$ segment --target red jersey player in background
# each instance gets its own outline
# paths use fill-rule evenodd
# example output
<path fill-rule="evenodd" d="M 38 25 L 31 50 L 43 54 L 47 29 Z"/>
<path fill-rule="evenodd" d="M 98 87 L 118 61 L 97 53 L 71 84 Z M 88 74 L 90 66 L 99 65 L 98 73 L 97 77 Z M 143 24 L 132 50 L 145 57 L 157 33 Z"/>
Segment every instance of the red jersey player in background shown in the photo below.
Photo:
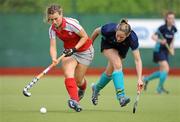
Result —
<path fill-rule="evenodd" d="M 76 19 L 65 17 L 63 17 L 63 12 L 62 8 L 58 5 L 50 5 L 47 9 L 46 13 L 47 15 L 47 20 L 51 25 L 49 29 L 50 45 L 50 53 L 52 60 L 53 63 L 59 63 L 57 60 L 56 37 L 63 41 L 64 45 L 64 49 L 63 53 L 65 54 L 65 57 L 61 59 L 62 63 L 62 69 L 64 74 L 65 80 L 65 85 L 67 90 L 70 97 L 69 101 L 68 99 L 68 104 L 70 108 L 76 110 L 74 111 L 80 112 L 82 109 L 80 105 L 79 106 L 79 101 L 84 95 L 84 94 L 86 87 L 85 72 L 86 74 L 87 69 L 91 62 L 93 58 L 94 54 L 94 50 L 92 46 L 92 41 L 88 36 L 84 29 L 83 28 Z"/>

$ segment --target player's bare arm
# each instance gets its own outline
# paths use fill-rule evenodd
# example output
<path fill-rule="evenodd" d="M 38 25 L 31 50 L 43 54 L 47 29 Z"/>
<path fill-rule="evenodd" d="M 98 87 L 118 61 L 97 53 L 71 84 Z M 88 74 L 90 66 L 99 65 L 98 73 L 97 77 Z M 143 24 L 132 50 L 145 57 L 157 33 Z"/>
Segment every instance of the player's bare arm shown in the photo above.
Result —
<path fill-rule="evenodd" d="M 153 34 L 152 36 L 152 40 L 155 40 L 153 41 L 158 42 L 164 45 L 165 44 L 168 42 L 164 39 L 159 39 L 158 35 L 157 34 Z"/>
<path fill-rule="evenodd" d="M 101 32 L 101 27 L 97 27 L 99 28 L 96 28 L 93 32 L 91 36 L 92 41 L 94 42 L 94 41 L 98 36 Z"/>
<path fill-rule="evenodd" d="M 52 59 L 52 62 L 56 64 L 58 63 L 57 60 L 57 53 L 56 44 L 56 40 L 54 39 L 50 39 L 50 55 Z"/>
<path fill-rule="evenodd" d="M 75 48 L 78 49 L 83 46 L 86 42 L 88 38 L 88 36 L 84 29 L 82 28 L 78 34 L 81 38 L 77 44 L 76 44 Z"/>
<path fill-rule="evenodd" d="M 138 79 L 138 85 L 143 85 L 142 78 L 142 62 L 139 50 L 137 49 L 133 51 L 134 60 L 135 62 L 136 68 Z"/>

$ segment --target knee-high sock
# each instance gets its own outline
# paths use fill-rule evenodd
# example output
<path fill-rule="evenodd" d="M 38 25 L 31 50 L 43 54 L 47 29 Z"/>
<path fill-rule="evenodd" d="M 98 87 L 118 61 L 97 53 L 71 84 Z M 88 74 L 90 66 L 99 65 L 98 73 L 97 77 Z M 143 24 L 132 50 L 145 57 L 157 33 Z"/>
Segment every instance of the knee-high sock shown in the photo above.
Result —
<path fill-rule="evenodd" d="M 114 71 L 112 74 L 112 76 L 115 88 L 116 92 L 117 99 L 119 99 L 121 97 L 125 95 L 124 88 L 124 76 L 122 71 Z"/>
<path fill-rule="evenodd" d="M 160 74 L 160 78 L 158 86 L 158 88 L 162 88 L 165 81 L 168 75 L 169 74 L 165 71 L 161 71 Z"/>
<path fill-rule="evenodd" d="M 72 100 L 77 100 L 75 101 L 79 102 L 78 91 L 77 86 L 75 80 L 75 78 L 66 78 L 65 81 L 65 85 L 69 95 Z"/>
<path fill-rule="evenodd" d="M 99 93 L 101 89 L 102 89 L 108 84 L 111 79 L 112 81 L 112 77 L 110 76 L 108 76 L 104 73 L 103 72 L 99 80 L 96 84 L 95 87 L 96 85 L 95 90 L 96 91 L 94 92 Z"/>
<path fill-rule="evenodd" d="M 155 71 L 157 72 L 154 72 L 148 76 L 143 79 L 148 82 L 156 78 L 159 78 L 160 76 L 160 71 Z"/>

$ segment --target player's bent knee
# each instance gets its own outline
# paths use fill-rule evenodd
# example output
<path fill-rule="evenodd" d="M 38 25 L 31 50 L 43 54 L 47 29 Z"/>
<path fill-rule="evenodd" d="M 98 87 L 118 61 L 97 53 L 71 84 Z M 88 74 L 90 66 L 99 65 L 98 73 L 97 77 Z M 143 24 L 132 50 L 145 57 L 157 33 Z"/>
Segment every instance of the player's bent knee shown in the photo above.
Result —
<path fill-rule="evenodd" d="M 82 82 L 76 81 L 77 86 L 81 86 Z"/>

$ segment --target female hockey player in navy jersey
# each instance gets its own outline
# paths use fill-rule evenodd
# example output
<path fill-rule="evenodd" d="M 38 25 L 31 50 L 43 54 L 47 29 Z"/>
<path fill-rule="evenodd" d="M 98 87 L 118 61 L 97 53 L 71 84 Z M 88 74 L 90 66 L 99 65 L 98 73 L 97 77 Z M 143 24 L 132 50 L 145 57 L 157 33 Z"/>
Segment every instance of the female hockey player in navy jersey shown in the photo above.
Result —
<path fill-rule="evenodd" d="M 153 54 L 153 60 L 154 62 L 159 64 L 159 69 L 148 76 L 144 77 L 143 82 L 144 80 L 144 90 L 146 90 L 149 82 L 154 79 L 159 78 L 159 83 L 156 90 L 157 90 L 157 93 L 162 94 L 160 93 L 164 93 L 168 94 L 169 92 L 164 88 L 164 84 L 168 75 L 169 69 L 170 68 L 169 65 L 168 61 L 169 59 L 169 54 L 175 55 L 174 54 L 174 35 L 177 31 L 177 30 L 174 24 L 175 19 L 175 15 L 174 12 L 170 11 L 166 13 L 165 18 L 165 24 L 160 26 L 157 30 L 155 34 L 152 35 L 152 39 L 157 42 L 156 43 Z M 168 48 L 169 46 L 169 50 Z"/>
<path fill-rule="evenodd" d="M 95 29 L 91 37 L 93 42 L 100 33 L 102 35 L 101 42 L 101 52 L 104 54 L 108 61 L 108 63 L 104 72 L 101 76 L 99 80 L 93 85 L 92 86 L 93 93 L 92 94 L 92 103 L 95 105 L 99 104 L 98 103 L 98 97 L 99 93 L 109 82 L 109 81 L 113 80 L 114 85 L 116 92 L 117 100 L 118 98 L 121 108 L 130 102 L 130 98 L 125 95 L 124 81 L 124 77 L 122 67 L 124 57 L 125 58 L 129 48 L 131 48 L 136 66 L 137 75 L 138 79 L 138 86 L 141 87 L 143 86 L 142 77 L 142 63 L 139 50 L 138 48 L 139 44 L 138 42 L 138 38 L 136 34 L 132 29 L 131 31 L 131 27 L 128 23 L 127 20 L 124 19 L 118 23 L 109 23 Z"/>

